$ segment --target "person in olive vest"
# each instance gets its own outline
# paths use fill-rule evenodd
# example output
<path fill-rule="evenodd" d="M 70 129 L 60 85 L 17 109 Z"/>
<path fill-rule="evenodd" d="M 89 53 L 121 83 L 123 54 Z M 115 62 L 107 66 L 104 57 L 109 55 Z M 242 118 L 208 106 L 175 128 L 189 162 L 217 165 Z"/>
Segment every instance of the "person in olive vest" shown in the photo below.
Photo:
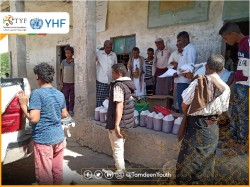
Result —
<path fill-rule="evenodd" d="M 133 82 L 129 77 L 125 77 L 127 72 L 126 66 L 121 63 L 112 65 L 112 77 L 114 81 L 110 83 L 109 101 L 109 105 L 107 114 L 107 118 L 106 129 L 108 129 L 109 137 L 111 144 L 113 152 L 113 156 L 115 160 L 115 164 L 117 171 L 125 171 L 124 151 L 124 147 L 125 139 L 127 135 L 127 129 L 133 128 L 134 124 L 134 108 L 135 86 Z"/>

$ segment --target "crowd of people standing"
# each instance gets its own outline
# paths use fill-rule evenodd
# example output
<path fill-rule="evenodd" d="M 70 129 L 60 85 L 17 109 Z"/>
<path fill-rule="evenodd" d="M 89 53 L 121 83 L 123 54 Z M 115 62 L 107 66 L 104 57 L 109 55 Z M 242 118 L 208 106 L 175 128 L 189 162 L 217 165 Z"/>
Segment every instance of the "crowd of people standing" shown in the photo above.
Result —
<path fill-rule="evenodd" d="M 144 59 L 139 55 L 140 51 L 138 47 L 134 47 L 132 51 L 132 55 L 126 67 L 128 71 L 127 75 L 134 82 L 135 88 L 125 91 L 125 89 L 118 89 L 124 94 L 135 95 L 139 98 L 147 94 L 164 95 L 174 94 L 174 108 L 184 115 L 183 119 L 185 126 L 184 133 L 180 140 L 183 139 L 177 162 L 176 180 L 177 184 L 214 184 L 214 165 L 216 149 L 218 144 L 219 136 L 219 129 L 218 122 L 222 114 L 228 112 L 231 92 L 235 93 L 232 112 L 233 122 L 228 129 L 236 143 L 233 148 L 242 154 L 246 153 L 247 144 L 248 136 L 248 103 L 247 96 L 249 84 L 248 85 L 249 49 L 249 36 L 244 36 L 241 32 L 237 24 L 229 22 L 220 29 L 219 33 L 223 38 L 227 44 L 232 45 L 238 43 L 239 47 L 238 56 L 239 60 L 235 78 L 232 72 L 232 66 L 230 60 L 230 54 L 226 53 L 226 60 L 221 54 L 212 54 L 205 63 L 199 64 L 196 59 L 197 53 L 195 46 L 190 41 L 188 32 L 184 31 L 180 32 L 177 36 L 177 50 L 174 51 L 165 44 L 162 38 L 155 39 L 156 51 L 149 47 L 147 51 L 148 57 Z M 121 133 L 120 124 L 128 122 L 123 116 L 128 112 L 117 105 L 117 109 L 113 108 L 113 112 L 119 120 L 115 120 L 115 124 L 112 129 L 107 125 L 110 133 L 114 132 L 117 136 L 125 140 Z M 124 168 L 124 143 L 116 143 L 115 139 L 110 139 L 117 169 Z M 159 77 L 170 69 L 177 70 L 171 77 Z M 230 87 L 235 80 L 234 90 L 230 91 Z M 123 78 L 124 67 L 122 72 L 117 72 Z M 120 103 L 113 99 L 108 102 Z M 117 61 L 112 61 L 113 68 Z M 113 95 L 115 91 L 109 90 Z M 101 64 L 97 62 L 97 66 L 101 66 Z M 196 75 L 199 71 L 201 75 Z M 239 108 L 244 108 L 240 112 Z M 121 163 L 122 167 L 118 167 Z M 124 100 L 123 103 L 128 102 Z M 123 96 L 127 98 L 131 97 Z"/>
<path fill-rule="evenodd" d="M 194 76 L 196 72 L 196 50 L 190 41 L 188 32 L 182 31 L 177 36 L 177 50 L 173 52 L 169 47 L 165 46 L 164 40 L 158 37 L 155 41 L 156 51 L 149 47 L 147 51 L 148 57 L 144 59 L 141 55 L 138 47 L 133 48 L 132 55 L 126 68 L 122 63 L 117 63 L 117 56 L 112 50 L 112 40 L 105 41 L 103 50 L 99 50 L 96 55 L 96 107 L 100 106 L 105 99 L 109 96 L 109 104 L 106 128 L 108 132 L 117 171 L 122 171 L 126 170 L 124 159 L 124 145 L 128 130 L 134 126 L 134 97 L 141 97 L 146 95 L 146 89 L 153 94 L 167 95 L 174 91 L 174 99 L 180 113 L 184 113 L 182 126 L 184 130 L 180 138 L 182 141 L 176 167 L 176 184 L 214 184 L 214 169 L 215 155 L 219 137 L 218 119 L 222 113 L 228 111 L 230 95 L 230 87 L 221 79 L 228 75 L 225 69 L 225 58 L 219 54 L 213 54 L 208 58 L 202 75 Z M 51 65 L 44 63 L 35 66 L 34 71 L 36 81 L 40 88 L 32 91 L 28 104 L 28 97 L 23 92 L 19 96 L 20 107 L 32 124 L 32 136 L 34 143 L 34 154 L 37 183 L 42 184 L 62 184 L 64 138 L 64 134 L 61 124 L 61 118 L 68 117 L 68 112 L 73 115 L 74 105 L 74 51 L 72 47 L 65 48 L 66 59 L 61 62 L 61 84 L 63 94 L 52 86 L 53 78 L 55 71 Z M 233 124 L 231 124 L 232 136 L 235 140 L 234 149 L 244 154 L 248 143 L 248 114 L 249 66 L 249 37 L 242 34 L 237 24 L 228 22 L 220 29 L 219 33 L 228 45 L 238 44 L 238 65 L 235 74 L 234 99 L 231 116 Z M 170 69 L 176 70 L 173 76 L 162 78 L 158 77 Z"/>

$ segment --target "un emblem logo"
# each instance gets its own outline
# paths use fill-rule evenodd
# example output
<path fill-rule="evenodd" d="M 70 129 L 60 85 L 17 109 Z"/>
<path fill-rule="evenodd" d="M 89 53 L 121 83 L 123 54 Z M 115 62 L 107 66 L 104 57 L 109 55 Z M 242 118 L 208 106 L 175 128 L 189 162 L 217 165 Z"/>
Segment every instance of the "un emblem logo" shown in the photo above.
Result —
<path fill-rule="evenodd" d="M 41 29 L 43 25 L 43 20 L 38 18 L 35 18 L 30 20 L 30 25 L 32 29 Z"/>

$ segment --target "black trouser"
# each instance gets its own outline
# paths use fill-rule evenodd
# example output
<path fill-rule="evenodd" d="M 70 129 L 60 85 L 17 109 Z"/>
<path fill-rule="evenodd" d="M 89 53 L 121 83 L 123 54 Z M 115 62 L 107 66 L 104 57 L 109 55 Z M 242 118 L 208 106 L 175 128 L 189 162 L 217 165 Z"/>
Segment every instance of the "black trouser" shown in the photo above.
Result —
<path fill-rule="evenodd" d="M 176 179 L 177 184 L 214 184 L 214 176 L 215 156 L 219 135 L 219 130 L 217 124 L 208 125 L 203 117 L 199 116 L 188 116 L 187 121 L 187 127 L 182 143 L 177 162 Z"/>
<path fill-rule="evenodd" d="M 148 95 L 152 95 L 153 93 L 153 84 L 152 77 L 150 78 L 145 78 L 146 88 L 146 94 Z"/>

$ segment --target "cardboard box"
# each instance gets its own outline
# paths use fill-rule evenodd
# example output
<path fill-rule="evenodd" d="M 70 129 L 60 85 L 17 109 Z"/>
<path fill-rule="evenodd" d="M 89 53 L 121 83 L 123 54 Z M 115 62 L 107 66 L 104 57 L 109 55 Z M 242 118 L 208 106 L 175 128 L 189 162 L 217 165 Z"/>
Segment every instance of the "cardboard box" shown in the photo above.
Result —
<path fill-rule="evenodd" d="M 147 100 L 149 103 L 149 110 L 150 112 L 154 111 L 154 108 L 152 107 L 157 106 L 162 106 L 170 109 L 171 107 L 172 100 L 172 96 L 164 95 L 152 95 L 154 96 L 149 96 L 148 95 Z"/>

